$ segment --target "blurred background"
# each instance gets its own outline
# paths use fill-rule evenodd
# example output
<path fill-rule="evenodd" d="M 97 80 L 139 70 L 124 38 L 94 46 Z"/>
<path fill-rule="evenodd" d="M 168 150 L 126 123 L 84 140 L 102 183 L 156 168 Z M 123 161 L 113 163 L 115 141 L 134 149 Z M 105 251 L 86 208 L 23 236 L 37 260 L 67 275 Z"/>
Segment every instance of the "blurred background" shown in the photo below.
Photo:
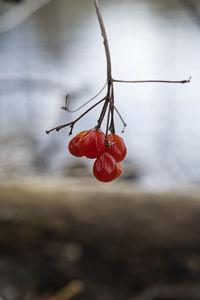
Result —
<path fill-rule="evenodd" d="M 115 103 L 127 124 L 123 137 L 127 147 L 127 156 L 122 164 L 123 175 L 114 182 L 106 184 L 98 182 L 92 175 L 92 163 L 84 158 L 77 159 L 69 154 L 67 147 L 69 140 L 69 128 L 46 135 L 45 130 L 75 119 L 82 111 L 71 114 L 61 109 L 64 104 L 66 94 L 70 93 L 70 109 L 76 108 L 97 93 L 106 82 L 106 64 L 103 43 L 92 0 L 0 0 L 0 300 L 158 300 L 165 299 L 200 300 L 200 209 L 199 201 L 200 169 L 200 113 L 199 90 L 200 66 L 200 0 L 99 0 L 108 36 L 112 58 L 113 75 L 114 79 L 135 80 L 145 79 L 178 80 L 193 78 L 189 84 L 150 83 L 142 84 L 115 83 Z M 73 134 L 95 127 L 101 109 L 100 105 L 76 124 Z M 121 122 L 116 115 L 116 128 L 119 135 L 122 129 Z"/>
<path fill-rule="evenodd" d="M 90 163 L 83 159 L 76 160 L 67 152 L 68 136 L 68 129 L 47 136 L 44 131 L 73 119 L 81 113 L 70 114 L 60 109 L 64 102 L 64 98 L 67 93 L 71 94 L 71 108 L 75 108 L 94 95 L 103 85 L 106 79 L 106 70 L 104 50 L 100 31 L 92 1 L 88 0 L 77 0 L 73 1 L 63 0 L 6 1 L 0 0 L 0 7 L 0 176 L 4 178 L 38 175 L 62 176 L 75 166 L 86 167 Z M 154 189 L 168 189 L 191 185 L 200 186 L 200 162 L 199 158 L 200 142 L 199 76 L 200 70 L 200 0 L 147 0 L 105 1 L 100 2 L 111 50 L 113 69 L 113 77 L 117 79 L 157 79 L 180 80 L 187 79 L 192 76 L 191 84 L 127 84 L 115 83 L 116 105 L 128 125 L 123 136 L 127 146 L 128 152 L 124 166 L 123 179 L 136 180 L 142 187 Z M 77 124 L 74 130 L 74 134 L 95 126 L 100 110 L 99 106 Z M 122 126 L 116 115 L 117 130 L 120 135 Z"/>

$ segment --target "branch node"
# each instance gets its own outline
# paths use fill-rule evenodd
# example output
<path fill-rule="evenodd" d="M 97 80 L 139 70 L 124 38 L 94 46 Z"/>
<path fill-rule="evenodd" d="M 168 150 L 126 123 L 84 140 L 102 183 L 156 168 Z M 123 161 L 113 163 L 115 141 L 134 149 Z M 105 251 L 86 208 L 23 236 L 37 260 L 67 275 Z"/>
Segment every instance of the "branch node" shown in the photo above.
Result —
<path fill-rule="evenodd" d="M 75 123 L 72 123 L 70 126 L 69 136 L 72 135 L 73 129 Z"/>

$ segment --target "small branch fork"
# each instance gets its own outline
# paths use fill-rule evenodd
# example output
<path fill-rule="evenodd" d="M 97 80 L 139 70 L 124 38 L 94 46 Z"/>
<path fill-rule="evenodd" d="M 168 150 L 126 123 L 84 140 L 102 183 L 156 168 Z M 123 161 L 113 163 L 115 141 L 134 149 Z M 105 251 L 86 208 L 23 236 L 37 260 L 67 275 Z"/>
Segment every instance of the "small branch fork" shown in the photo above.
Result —
<path fill-rule="evenodd" d="M 61 107 L 63 109 L 69 112 L 75 112 L 81 109 L 86 105 L 99 96 L 107 86 L 107 92 L 105 96 L 100 100 L 93 105 L 84 112 L 75 120 L 45 131 L 48 134 L 53 131 L 58 131 L 66 127 L 70 127 L 69 135 L 71 135 L 75 124 L 90 111 L 98 105 L 104 101 L 104 104 L 100 114 L 99 118 L 95 127 L 97 130 L 101 128 L 102 123 L 107 112 L 106 136 L 106 142 L 107 140 L 108 131 L 114 134 L 115 133 L 114 118 L 114 112 L 116 112 L 120 119 L 123 125 L 122 133 L 124 132 L 126 125 L 121 115 L 115 106 L 114 101 L 114 83 L 176 83 L 181 84 L 190 83 L 191 77 L 187 80 L 179 80 L 181 81 L 175 80 L 124 80 L 114 79 L 112 76 L 112 71 L 111 58 L 108 40 L 104 24 L 103 19 L 100 12 L 98 0 L 94 0 L 94 4 L 99 24 L 103 41 L 105 52 L 107 68 L 107 81 L 97 94 L 90 99 L 85 102 L 79 107 L 73 110 L 69 110 L 69 95 L 70 94 L 66 95 L 65 106 Z"/>

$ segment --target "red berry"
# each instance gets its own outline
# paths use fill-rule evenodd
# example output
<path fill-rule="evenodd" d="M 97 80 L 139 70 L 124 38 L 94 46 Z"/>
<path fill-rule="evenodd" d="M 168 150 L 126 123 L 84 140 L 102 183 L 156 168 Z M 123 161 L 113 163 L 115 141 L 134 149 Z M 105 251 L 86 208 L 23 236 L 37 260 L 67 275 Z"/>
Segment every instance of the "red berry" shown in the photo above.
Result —
<path fill-rule="evenodd" d="M 117 173 L 115 178 L 117 178 L 121 175 L 122 171 L 122 168 L 120 164 L 118 162 L 117 165 Z"/>
<path fill-rule="evenodd" d="M 96 158 L 103 154 L 106 150 L 105 134 L 99 129 L 100 130 L 95 129 L 91 129 L 87 131 L 86 132 L 80 139 L 79 144 L 79 146 L 80 152 L 88 158 L 92 158 L 90 159 Z"/>
<path fill-rule="evenodd" d="M 115 160 L 112 155 L 111 155 L 107 152 L 105 152 L 105 153 L 95 160 L 93 167 L 93 173 L 96 178 L 100 181 L 107 182 L 111 181 L 116 178 L 117 170 L 117 164 Z"/>
<path fill-rule="evenodd" d="M 79 145 L 79 141 L 81 137 L 86 131 L 82 131 L 73 138 L 71 140 L 68 145 L 69 152 L 74 156 L 78 157 L 82 157 L 84 155 L 80 152 Z"/>
<path fill-rule="evenodd" d="M 122 161 L 125 158 L 127 150 L 124 142 L 122 138 L 119 136 L 115 134 L 109 134 L 107 137 L 109 144 L 110 144 L 108 149 L 108 153 L 110 153 L 115 159 L 118 162 Z"/>

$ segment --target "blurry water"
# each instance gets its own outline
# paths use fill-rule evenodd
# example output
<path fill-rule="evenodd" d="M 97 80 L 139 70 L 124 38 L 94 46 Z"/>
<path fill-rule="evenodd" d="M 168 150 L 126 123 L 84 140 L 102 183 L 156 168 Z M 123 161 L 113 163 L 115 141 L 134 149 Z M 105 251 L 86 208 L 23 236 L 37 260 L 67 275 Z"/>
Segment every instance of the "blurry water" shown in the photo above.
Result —
<path fill-rule="evenodd" d="M 200 106 L 199 102 L 200 48 L 200 10 L 199 1 L 170 0 L 166 1 L 146 0 L 100 1 L 109 39 L 112 55 L 113 77 L 120 79 L 161 79 L 182 80 L 192 76 L 192 82 L 186 85 L 154 84 L 115 84 L 116 105 L 128 124 L 124 137 L 128 149 L 127 162 L 137 166 L 141 171 L 140 183 L 145 186 L 156 188 L 180 186 L 200 183 L 200 162 L 199 158 L 200 146 Z M 44 172 L 54 175 L 64 166 L 69 165 L 72 159 L 66 150 L 69 139 L 67 135 L 68 129 L 59 133 L 45 134 L 45 130 L 73 119 L 80 113 L 71 115 L 59 109 L 64 102 L 64 95 L 70 91 L 72 101 L 71 106 L 75 107 L 95 94 L 105 82 L 106 70 L 103 44 L 94 9 L 90 0 L 54 0 L 45 5 L 26 20 L 13 29 L 0 34 L 0 153 L 0 171 L 2 175 L 19 174 L 26 175 Z M 94 126 L 100 112 L 100 106 L 76 125 L 74 133 Z M 117 128 L 120 133 L 122 125 L 116 116 Z M 0 23 L 5 10 L 1 9 Z"/>

